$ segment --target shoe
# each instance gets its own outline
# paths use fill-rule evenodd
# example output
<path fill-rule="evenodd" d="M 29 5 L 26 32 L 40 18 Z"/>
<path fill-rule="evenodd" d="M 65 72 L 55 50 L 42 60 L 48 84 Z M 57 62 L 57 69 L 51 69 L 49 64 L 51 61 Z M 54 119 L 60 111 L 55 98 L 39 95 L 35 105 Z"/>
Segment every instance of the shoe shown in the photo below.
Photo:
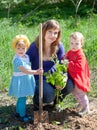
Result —
<path fill-rule="evenodd" d="M 62 106 L 61 108 L 60 104 L 56 104 L 56 111 L 59 112 L 63 111 Z"/>
<path fill-rule="evenodd" d="M 33 122 L 33 120 L 34 120 L 32 116 L 28 116 L 27 113 L 25 116 L 21 117 L 19 117 L 19 121 L 25 122 L 29 122 L 29 121 Z"/>
<path fill-rule="evenodd" d="M 24 116 L 25 117 L 19 117 L 19 121 L 24 122 L 28 122 L 29 121 L 28 117 Z"/>
<path fill-rule="evenodd" d="M 31 115 L 27 115 L 26 113 L 25 117 L 26 117 L 31 121 L 33 121 L 34 120 L 32 116 Z"/>
<path fill-rule="evenodd" d="M 34 120 L 32 116 L 26 114 L 24 117 L 21 117 L 19 113 L 16 113 L 15 116 L 17 119 L 18 117 L 20 121 L 24 121 L 25 122 L 24 120 L 28 120 L 33 121 Z M 26 119 L 27 118 L 29 119 Z"/>
<path fill-rule="evenodd" d="M 75 107 L 76 111 L 78 111 L 79 112 L 82 108 L 83 107 L 79 104 Z"/>
<path fill-rule="evenodd" d="M 53 100 L 52 102 L 48 103 L 43 103 L 43 106 L 53 106 L 54 104 Z"/>
<path fill-rule="evenodd" d="M 86 108 L 83 108 L 78 114 L 81 116 L 86 115 L 90 113 L 90 110 Z"/>

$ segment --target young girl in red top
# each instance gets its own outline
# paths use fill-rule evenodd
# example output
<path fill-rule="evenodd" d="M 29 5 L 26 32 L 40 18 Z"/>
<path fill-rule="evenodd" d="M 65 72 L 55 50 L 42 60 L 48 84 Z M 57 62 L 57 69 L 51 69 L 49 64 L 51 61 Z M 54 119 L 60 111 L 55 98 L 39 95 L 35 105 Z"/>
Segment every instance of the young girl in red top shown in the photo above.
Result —
<path fill-rule="evenodd" d="M 70 75 L 74 82 L 75 87 L 73 88 L 72 93 L 77 101 L 78 101 L 78 104 L 76 108 L 80 108 L 79 114 L 81 115 L 86 114 L 90 113 L 89 112 L 89 101 L 87 96 L 86 93 L 90 91 L 90 72 L 86 58 L 84 53 L 83 52 L 82 47 L 84 42 L 84 38 L 82 34 L 79 32 L 75 32 L 70 35 L 70 48 L 71 48 L 64 57 L 64 59 L 67 58 L 68 60 L 68 74 Z"/>

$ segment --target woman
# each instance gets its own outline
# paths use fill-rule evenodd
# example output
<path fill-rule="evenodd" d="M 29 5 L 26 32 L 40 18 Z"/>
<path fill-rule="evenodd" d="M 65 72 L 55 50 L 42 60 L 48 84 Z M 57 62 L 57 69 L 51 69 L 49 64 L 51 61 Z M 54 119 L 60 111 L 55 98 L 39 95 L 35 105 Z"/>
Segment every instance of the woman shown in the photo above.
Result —
<path fill-rule="evenodd" d="M 51 60 L 51 57 L 55 58 L 57 57 L 60 62 L 62 57 L 63 57 L 64 53 L 64 47 L 62 43 L 60 41 L 61 36 L 61 32 L 60 27 L 58 22 L 54 20 L 49 20 L 44 23 L 43 22 L 42 29 L 42 36 L 43 50 L 42 48 L 43 52 L 43 68 L 44 72 L 46 72 L 50 70 L 50 72 L 53 72 L 55 70 L 54 67 L 55 63 Z M 34 69 L 34 70 L 39 68 L 39 36 L 38 36 L 35 41 L 31 44 L 27 52 L 28 56 L 29 54 L 31 64 L 31 68 Z M 54 101 L 55 97 L 55 91 L 54 86 L 46 82 L 46 79 L 44 75 L 43 78 L 43 103 L 52 103 L 50 102 Z M 34 104 L 36 110 L 36 106 L 40 105 L 39 104 L 39 76 L 37 75 L 35 75 L 36 87 L 34 99 Z"/>

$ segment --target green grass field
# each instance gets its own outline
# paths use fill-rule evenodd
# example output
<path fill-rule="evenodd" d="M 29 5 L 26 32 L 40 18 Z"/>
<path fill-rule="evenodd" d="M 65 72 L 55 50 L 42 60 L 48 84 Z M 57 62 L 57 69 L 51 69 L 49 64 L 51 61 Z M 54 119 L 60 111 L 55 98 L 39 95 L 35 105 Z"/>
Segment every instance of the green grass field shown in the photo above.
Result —
<path fill-rule="evenodd" d="M 85 38 L 85 43 L 83 47 L 84 51 L 86 55 L 91 69 L 97 67 L 97 62 L 96 64 L 97 56 L 97 14 L 91 13 L 83 17 L 77 16 L 77 18 L 75 18 L 74 11 L 73 7 L 68 10 L 63 4 L 56 5 L 57 4 L 51 4 L 44 6 L 44 8 L 40 7 L 42 8 L 36 10 L 36 16 L 34 11 L 33 15 L 31 12 L 31 16 L 23 15 L 24 10 L 26 10 L 28 13 L 29 9 L 26 6 L 22 6 L 22 8 L 17 7 L 17 15 L 14 8 L 10 18 L 2 17 L 5 12 L 3 11 L 1 16 L 0 23 L 0 53 L 1 51 L 0 58 L 0 90 L 6 90 L 8 89 L 11 76 L 12 72 L 12 59 L 14 54 L 11 43 L 14 36 L 18 34 L 26 34 L 31 42 L 33 42 L 39 32 L 39 24 L 49 19 L 57 19 L 60 24 L 62 31 L 62 37 L 61 41 L 63 42 L 66 52 L 69 48 L 69 38 L 70 34 L 74 31 L 78 31 L 82 32 Z M 31 23 L 31 18 L 33 24 L 28 26 L 30 20 Z M 47 8 L 49 8 L 49 12 L 47 14 Z M 25 20 L 22 23 L 21 19 Z M 20 22 L 19 20 L 20 17 Z M 56 10 L 56 14 L 55 12 Z"/>
<path fill-rule="evenodd" d="M 31 0 L 29 2 L 25 4 L 26 3 L 19 4 L 15 7 L 11 8 L 11 11 L 9 17 L 7 16 L 8 14 L 7 10 L 3 8 L 1 9 L 0 7 L 0 96 L 0 101 L 1 105 L 0 109 L 1 115 L 0 122 L 5 129 L 2 130 L 8 129 L 16 130 L 14 129 L 20 130 L 24 130 L 28 126 L 30 125 L 26 124 L 26 125 L 20 123 L 20 124 L 16 123 L 16 119 L 14 124 L 12 117 L 9 115 L 14 111 L 15 107 L 13 104 L 15 103 L 15 99 L 12 97 L 8 97 L 7 93 L 9 88 L 10 81 L 13 70 L 12 65 L 12 61 L 14 54 L 14 52 L 12 48 L 12 39 L 18 34 L 23 34 L 27 35 L 31 43 L 32 42 L 33 42 L 39 32 L 39 24 L 49 19 L 54 19 L 58 21 L 60 25 L 62 32 L 62 36 L 61 40 L 64 44 L 65 52 L 68 51 L 69 47 L 69 37 L 72 32 L 76 31 L 80 31 L 84 35 L 85 39 L 85 43 L 83 47 L 83 49 L 86 55 L 91 71 L 91 89 L 90 93 L 88 93 L 89 96 L 97 98 L 97 14 L 92 12 L 92 8 L 91 8 L 86 5 L 82 5 L 82 6 L 79 11 L 77 17 L 75 14 L 75 10 L 71 3 L 67 6 L 68 2 L 66 4 L 65 0 L 64 1 L 64 3 L 60 2 L 61 3 L 56 3 L 50 4 L 46 3 L 46 4 L 41 3 L 42 0 L 36 1 L 31 3 Z M 69 108 L 73 108 L 75 105 L 75 100 L 71 93 L 64 100 L 63 104 L 58 104 L 62 106 L 60 107 Z M 32 96 L 30 100 L 29 98 L 29 104 L 27 105 L 30 105 L 31 112 L 32 114 Z M 64 122 L 64 129 L 67 126 L 65 120 Z M 36 4 L 39 2 L 41 4 Z"/>

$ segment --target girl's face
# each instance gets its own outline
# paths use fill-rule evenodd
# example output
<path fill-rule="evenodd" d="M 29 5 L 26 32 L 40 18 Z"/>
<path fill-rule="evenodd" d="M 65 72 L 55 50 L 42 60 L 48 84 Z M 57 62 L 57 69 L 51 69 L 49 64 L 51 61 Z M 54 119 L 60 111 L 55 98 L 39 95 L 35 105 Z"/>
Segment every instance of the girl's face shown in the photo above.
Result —
<path fill-rule="evenodd" d="M 15 50 L 16 54 L 21 57 L 23 57 L 25 54 L 27 49 L 25 45 L 26 44 L 17 44 Z"/>
<path fill-rule="evenodd" d="M 49 29 L 48 31 L 47 29 L 45 36 L 45 40 L 46 44 L 51 44 L 52 43 L 57 39 L 59 30 L 57 29 Z"/>
<path fill-rule="evenodd" d="M 70 38 L 70 47 L 72 51 L 76 51 L 82 48 L 82 46 L 81 39 L 79 38 L 75 40 L 76 39 Z"/>

